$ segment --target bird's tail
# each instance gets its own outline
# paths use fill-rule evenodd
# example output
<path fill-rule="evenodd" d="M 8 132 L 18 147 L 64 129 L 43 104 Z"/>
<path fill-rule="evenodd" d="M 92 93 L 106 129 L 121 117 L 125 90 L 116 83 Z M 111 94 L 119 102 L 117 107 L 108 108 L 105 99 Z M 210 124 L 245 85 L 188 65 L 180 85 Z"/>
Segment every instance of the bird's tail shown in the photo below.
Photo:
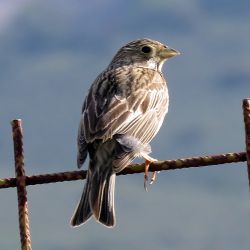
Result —
<path fill-rule="evenodd" d="M 87 175 L 86 182 L 81 199 L 71 220 L 71 226 L 78 226 L 85 223 L 93 214 L 96 220 L 108 227 L 113 227 L 115 223 L 114 195 L 116 174 L 126 167 L 133 159 L 135 157 L 138 150 L 145 147 L 136 139 L 130 136 L 129 137 L 123 136 L 119 136 L 115 139 L 109 140 L 103 143 L 101 140 L 97 140 L 87 146 L 90 159 L 89 167 Z"/>
<path fill-rule="evenodd" d="M 88 220 L 93 214 L 96 220 L 108 227 L 113 227 L 115 224 L 115 220 L 114 197 L 115 181 L 116 173 L 110 173 L 106 176 L 106 180 L 104 177 L 99 178 L 95 176 L 93 179 L 89 180 L 89 177 L 88 177 L 79 203 L 70 222 L 72 226 L 79 226 L 84 223 L 88 221 Z"/>
<path fill-rule="evenodd" d="M 112 156 L 113 150 L 109 150 L 108 145 L 102 145 L 93 153 L 95 154 L 90 154 L 90 161 L 87 176 L 86 182 L 81 199 L 77 207 L 71 220 L 71 226 L 78 226 L 85 223 L 93 214 L 96 220 L 108 227 L 113 227 L 115 224 L 114 194 L 115 186 L 115 179 L 116 175 L 112 169 Z"/>

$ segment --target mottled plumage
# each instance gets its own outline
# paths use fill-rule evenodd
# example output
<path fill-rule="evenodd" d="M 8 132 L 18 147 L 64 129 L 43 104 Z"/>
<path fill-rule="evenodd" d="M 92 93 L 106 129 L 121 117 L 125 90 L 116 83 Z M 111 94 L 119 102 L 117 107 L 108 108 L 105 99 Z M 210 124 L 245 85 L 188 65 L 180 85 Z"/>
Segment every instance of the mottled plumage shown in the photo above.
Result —
<path fill-rule="evenodd" d="M 129 43 L 119 50 L 107 68 L 96 79 L 92 85 L 86 98 L 83 105 L 81 119 L 78 134 L 78 156 L 77 161 L 79 169 L 86 159 L 88 154 L 90 159 L 86 182 L 80 202 L 71 220 L 72 226 L 77 226 L 87 221 L 93 213 L 96 220 L 109 227 L 113 227 L 115 223 L 114 198 L 115 175 L 127 166 L 134 158 L 139 156 L 149 161 L 154 159 L 147 155 L 151 152 L 149 143 L 157 133 L 161 126 L 168 109 L 169 102 L 167 85 L 161 71 L 163 63 L 169 58 L 180 53 L 156 41 L 148 39 L 141 39 Z"/>

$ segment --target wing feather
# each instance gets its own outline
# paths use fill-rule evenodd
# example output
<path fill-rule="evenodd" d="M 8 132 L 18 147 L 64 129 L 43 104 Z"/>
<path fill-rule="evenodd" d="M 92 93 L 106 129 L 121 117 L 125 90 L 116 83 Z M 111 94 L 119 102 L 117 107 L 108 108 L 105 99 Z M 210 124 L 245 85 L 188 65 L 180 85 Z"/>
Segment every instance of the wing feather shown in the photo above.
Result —
<path fill-rule="evenodd" d="M 152 70 L 143 68 L 127 69 L 122 68 L 104 73 L 97 78 L 89 92 L 88 96 L 85 101 L 83 111 L 83 127 L 84 137 L 87 143 L 94 141 L 96 139 L 101 139 L 105 141 L 117 134 L 128 134 L 136 137 L 142 142 L 148 143 L 155 135 L 158 131 L 161 125 L 168 108 L 168 94 L 165 80 L 159 72 Z"/>

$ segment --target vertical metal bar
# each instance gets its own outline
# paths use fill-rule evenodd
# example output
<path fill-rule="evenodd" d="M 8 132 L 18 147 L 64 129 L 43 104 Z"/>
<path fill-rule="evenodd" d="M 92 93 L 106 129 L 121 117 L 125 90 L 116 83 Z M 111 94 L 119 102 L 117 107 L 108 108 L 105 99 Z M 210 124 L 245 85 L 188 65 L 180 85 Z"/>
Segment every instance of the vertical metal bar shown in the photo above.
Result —
<path fill-rule="evenodd" d="M 24 164 L 23 143 L 22 138 L 23 140 L 22 126 L 22 122 L 19 118 L 18 120 L 14 120 L 11 122 L 13 134 L 14 149 L 15 165 L 15 169 L 17 181 L 17 190 L 18 202 L 19 222 L 20 234 L 21 244 L 22 250 L 31 250 L 31 244 L 29 224 L 28 211 L 27 197 L 27 193 L 25 184 L 25 180 L 26 176 L 25 175 Z"/>
<path fill-rule="evenodd" d="M 243 111 L 245 127 L 245 134 L 246 150 L 247 162 L 248 176 L 249 190 L 250 192 L 250 99 L 244 99 L 243 102 Z"/>

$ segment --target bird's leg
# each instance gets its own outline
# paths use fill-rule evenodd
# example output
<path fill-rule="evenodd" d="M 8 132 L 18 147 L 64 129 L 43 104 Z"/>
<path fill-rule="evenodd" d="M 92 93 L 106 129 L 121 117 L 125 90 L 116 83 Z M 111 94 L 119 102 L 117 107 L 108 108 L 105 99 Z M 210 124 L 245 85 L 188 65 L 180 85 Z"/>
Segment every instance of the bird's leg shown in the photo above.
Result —
<path fill-rule="evenodd" d="M 144 187 L 145 191 L 148 191 L 147 187 L 148 177 L 148 172 L 150 164 L 150 163 L 154 162 L 158 161 L 157 160 L 147 155 L 146 158 L 144 155 L 145 161 L 145 166 L 144 181 Z M 151 179 L 150 184 L 154 183 L 154 180 L 155 182 L 157 172 L 155 171 L 154 171 L 152 176 Z"/>

